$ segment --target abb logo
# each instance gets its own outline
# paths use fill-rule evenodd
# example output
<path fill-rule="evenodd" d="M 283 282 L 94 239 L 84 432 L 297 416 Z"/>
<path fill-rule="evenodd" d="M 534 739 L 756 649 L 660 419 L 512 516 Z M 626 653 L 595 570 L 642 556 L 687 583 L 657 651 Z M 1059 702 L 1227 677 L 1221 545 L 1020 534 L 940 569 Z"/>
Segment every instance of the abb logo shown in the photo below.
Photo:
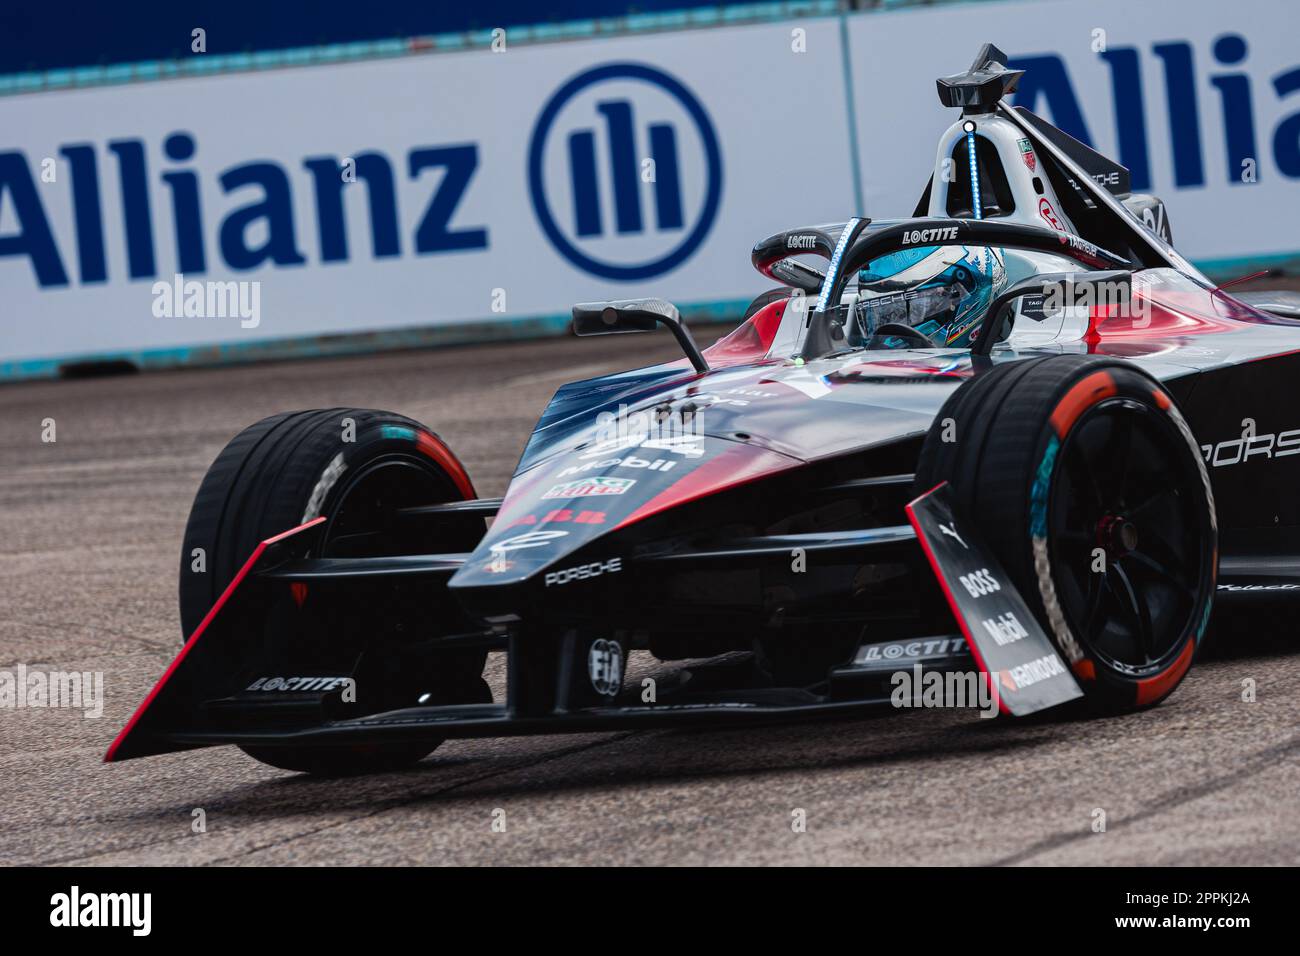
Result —
<path fill-rule="evenodd" d="M 550 524 L 571 522 L 581 524 L 603 524 L 607 514 L 602 511 L 561 508 L 553 510 L 541 516 L 533 515 L 525 515 L 516 520 L 506 527 L 512 528 L 523 525 Z"/>

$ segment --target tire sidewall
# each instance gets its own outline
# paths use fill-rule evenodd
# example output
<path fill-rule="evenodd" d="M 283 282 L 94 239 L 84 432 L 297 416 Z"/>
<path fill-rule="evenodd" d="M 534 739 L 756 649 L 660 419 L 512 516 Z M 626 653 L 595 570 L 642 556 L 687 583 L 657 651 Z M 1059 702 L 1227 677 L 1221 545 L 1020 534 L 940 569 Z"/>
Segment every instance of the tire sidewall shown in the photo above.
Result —
<path fill-rule="evenodd" d="M 1027 564 L 1029 575 L 1024 595 L 1047 628 L 1050 637 L 1091 699 L 1105 709 L 1131 709 L 1152 706 L 1170 694 L 1190 667 L 1204 637 L 1211 612 L 1217 568 L 1217 526 L 1212 491 L 1206 467 L 1186 421 L 1166 391 L 1156 381 L 1134 367 L 1119 363 L 1096 363 L 1070 382 L 1050 411 L 1033 458 L 1035 463 L 1028 491 Z M 1176 468 L 1192 470 L 1203 493 L 1200 509 L 1202 553 L 1199 557 L 1200 573 L 1194 605 L 1182 632 L 1164 657 L 1165 666 L 1152 674 L 1136 677 L 1113 669 L 1076 636 L 1061 607 L 1057 591 L 1058 575 L 1074 572 L 1059 566 L 1047 537 L 1046 524 L 1062 458 L 1059 453 L 1091 410 L 1115 398 L 1136 400 L 1166 418 L 1183 439 L 1183 455 Z"/>
<path fill-rule="evenodd" d="M 1217 532 L 1212 491 L 1201 452 L 1174 401 L 1160 383 L 1132 364 L 1109 358 L 1080 355 L 1057 355 L 1007 361 L 987 369 L 948 398 L 927 436 L 918 462 L 915 488 L 921 495 L 943 481 L 949 481 L 958 510 L 967 516 L 1016 586 L 1071 670 L 1094 708 L 1104 712 L 1127 711 L 1153 705 L 1171 693 L 1187 671 L 1204 636 L 1214 592 L 1217 563 Z M 1182 436 L 1185 455 L 1177 467 L 1193 469 L 1203 496 L 1198 511 L 1202 525 L 1201 583 L 1184 631 L 1162 670 L 1139 678 L 1114 670 L 1079 641 L 1067 621 L 1057 596 L 1059 575 L 1073 572 L 1055 565 L 1050 547 L 1044 547 L 1034 510 L 1049 499 L 1057 480 L 1057 454 L 1089 409 L 1112 397 L 1132 399 L 1165 418 Z M 956 425 L 958 441 L 940 439 L 946 424 Z"/>
<path fill-rule="evenodd" d="M 351 479 L 372 463 L 386 457 L 402 457 L 427 470 L 445 493 L 444 502 L 476 497 L 464 468 L 435 434 L 417 422 L 391 412 L 338 408 L 275 416 L 249 427 L 227 445 L 203 478 L 187 523 L 181 557 L 180 602 L 183 636 L 187 639 L 261 541 L 324 515 L 328 523 Z M 203 572 L 194 569 L 194 550 L 201 549 L 205 557 Z"/>

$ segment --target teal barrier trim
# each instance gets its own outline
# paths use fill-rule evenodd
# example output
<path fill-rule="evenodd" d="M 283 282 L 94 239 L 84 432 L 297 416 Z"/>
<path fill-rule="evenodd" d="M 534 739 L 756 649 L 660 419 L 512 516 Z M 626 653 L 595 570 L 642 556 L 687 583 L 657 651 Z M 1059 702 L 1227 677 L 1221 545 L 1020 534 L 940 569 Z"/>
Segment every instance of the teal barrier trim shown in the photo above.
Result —
<path fill-rule="evenodd" d="M 308 65 L 320 65 L 399 56 L 489 48 L 493 42 L 492 29 L 401 38 L 251 53 L 194 55 L 185 59 L 11 74 L 0 77 L 0 96 L 168 79 L 183 76 L 199 76 Z M 833 16 L 845 12 L 846 0 L 776 0 L 724 7 L 628 15 L 617 17 L 509 27 L 505 35 L 510 46 L 569 40 L 787 20 L 791 18 Z M 906 6 L 932 6 L 936 3 L 974 2 L 970 0 L 900 0 Z"/>
<path fill-rule="evenodd" d="M 1260 255 L 1210 259 L 1193 259 L 1193 264 L 1209 277 L 1218 281 L 1224 281 L 1253 273 L 1265 269 L 1277 269 L 1293 273 L 1300 270 L 1300 251 Z"/>

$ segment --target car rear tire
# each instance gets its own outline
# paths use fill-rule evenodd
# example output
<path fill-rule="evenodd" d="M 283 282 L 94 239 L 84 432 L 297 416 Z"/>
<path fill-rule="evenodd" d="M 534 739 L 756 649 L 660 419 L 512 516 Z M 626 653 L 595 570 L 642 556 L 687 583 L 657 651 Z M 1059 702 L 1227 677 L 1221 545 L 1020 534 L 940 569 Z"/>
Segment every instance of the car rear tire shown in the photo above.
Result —
<path fill-rule="evenodd" d="M 1131 365 L 1099 357 L 1066 355 L 1002 363 L 977 376 L 947 399 L 925 441 L 915 474 L 918 495 L 949 481 L 957 508 L 979 531 L 1073 671 L 1090 705 L 1112 714 L 1152 706 L 1169 695 L 1186 674 L 1206 629 L 1215 586 L 1217 538 L 1212 492 L 1199 449 L 1177 407 L 1159 383 Z"/>
<path fill-rule="evenodd" d="M 189 638 L 259 542 L 320 516 L 326 517 L 314 556 L 363 556 L 471 551 L 483 534 L 482 518 L 456 518 L 440 522 L 436 543 L 428 539 L 428 527 L 395 519 L 397 508 L 476 497 L 465 469 L 436 435 L 409 418 L 385 411 L 337 408 L 280 414 L 255 423 L 233 439 L 211 465 L 196 494 L 184 535 L 179 586 L 180 613 L 184 635 Z M 373 681 L 380 689 L 370 696 L 370 711 L 415 705 L 419 696 L 429 693 L 433 703 L 490 703 L 493 697 L 482 676 L 486 651 L 467 650 L 438 655 L 435 667 L 388 667 Z M 413 743 L 295 747 L 243 747 L 250 756 L 278 768 L 323 775 L 342 775 L 392 770 L 417 762 L 442 743 L 438 739 Z M 430 615 L 437 615 L 437 604 L 430 601 Z"/>

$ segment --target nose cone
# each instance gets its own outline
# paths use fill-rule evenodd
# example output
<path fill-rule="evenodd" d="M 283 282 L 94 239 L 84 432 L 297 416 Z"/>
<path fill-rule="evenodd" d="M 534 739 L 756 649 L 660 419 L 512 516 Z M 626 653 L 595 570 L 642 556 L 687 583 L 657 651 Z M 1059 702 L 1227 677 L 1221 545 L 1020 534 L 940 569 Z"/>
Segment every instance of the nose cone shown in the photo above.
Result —
<path fill-rule="evenodd" d="M 753 445 L 704 435 L 674 436 L 659 438 L 637 435 L 605 441 L 585 443 L 528 471 L 513 482 L 492 527 L 465 565 L 453 576 L 448 586 L 454 589 L 505 587 L 522 583 L 549 569 L 564 569 L 564 559 L 627 526 L 664 509 L 800 464 L 800 460 Z M 584 553 L 583 561 L 618 557 L 616 535 L 609 553 Z"/>

